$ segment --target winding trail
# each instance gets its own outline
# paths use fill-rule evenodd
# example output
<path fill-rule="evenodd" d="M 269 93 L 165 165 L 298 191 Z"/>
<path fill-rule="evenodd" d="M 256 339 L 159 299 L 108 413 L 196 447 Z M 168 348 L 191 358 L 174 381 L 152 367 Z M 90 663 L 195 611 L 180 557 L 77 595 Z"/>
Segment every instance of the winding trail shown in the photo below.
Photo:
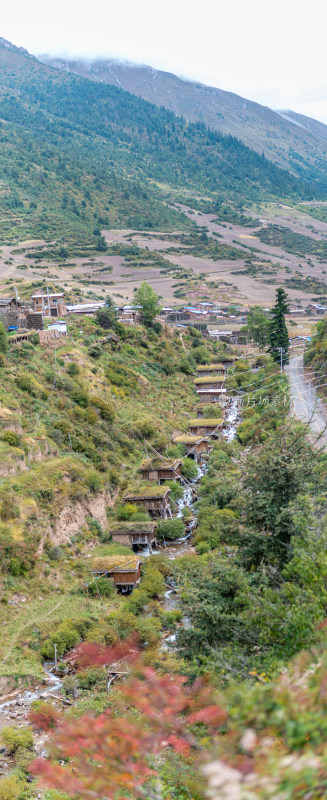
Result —
<path fill-rule="evenodd" d="M 308 379 L 305 374 L 303 364 L 303 355 L 299 355 L 291 358 L 286 370 L 289 379 L 293 404 L 293 414 L 301 421 L 308 424 L 313 438 L 320 437 L 316 444 L 319 447 L 327 448 L 327 413 L 324 404 L 319 398 L 312 383 Z"/>
<path fill-rule="evenodd" d="M 31 625 L 42 621 L 48 617 L 61 606 L 64 601 L 63 599 L 57 603 L 57 604 L 41 617 L 29 619 L 29 621 L 24 624 L 16 633 L 12 640 L 9 648 L 3 659 L 2 658 L 3 663 L 7 661 L 14 647 L 17 640 L 22 632 Z"/>

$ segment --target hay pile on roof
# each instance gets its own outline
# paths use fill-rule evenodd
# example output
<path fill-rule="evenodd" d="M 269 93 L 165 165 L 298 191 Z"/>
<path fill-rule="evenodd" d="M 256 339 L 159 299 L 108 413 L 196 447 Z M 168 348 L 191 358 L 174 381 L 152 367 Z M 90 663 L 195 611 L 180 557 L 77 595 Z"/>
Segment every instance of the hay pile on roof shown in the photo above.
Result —
<path fill-rule="evenodd" d="M 181 463 L 181 459 L 174 459 L 154 457 L 153 459 L 147 459 L 142 462 L 140 468 L 141 471 L 150 470 L 163 470 L 167 469 L 174 470 L 178 468 Z"/>
<path fill-rule="evenodd" d="M 201 442 L 202 441 L 208 441 L 204 437 L 200 437 L 195 435 L 187 434 L 180 434 L 182 435 L 175 436 L 173 440 L 174 443 L 178 444 L 191 445 L 195 445 Z"/>
<path fill-rule="evenodd" d="M 157 526 L 157 522 L 153 520 L 149 521 L 120 521 L 111 523 L 109 529 L 109 533 L 116 534 L 137 533 L 135 534 L 146 533 L 151 533 Z"/>
<path fill-rule="evenodd" d="M 212 383 L 216 383 L 223 384 L 225 380 L 225 376 L 223 375 L 213 375 L 209 376 L 206 376 L 198 377 L 194 379 L 194 384 L 197 385 Z"/>
<path fill-rule="evenodd" d="M 221 370 L 225 370 L 225 367 L 223 363 L 209 363 L 211 364 L 199 365 L 197 367 L 197 372 L 201 373 L 210 370 L 215 370 L 215 369 L 219 371 Z"/>
<path fill-rule="evenodd" d="M 223 423 L 223 419 L 219 418 L 195 418 L 197 419 L 192 419 L 188 421 L 189 428 L 190 427 L 205 427 L 205 426 L 214 428 L 218 427 Z"/>
<path fill-rule="evenodd" d="M 130 502 L 150 499 L 162 499 L 170 492 L 170 488 L 164 485 L 160 486 L 151 484 L 149 485 L 140 487 L 133 491 L 128 492 L 124 497 L 124 501 Z"/>
<path fill-rule="evenodd" d="M 116 571 L 117 569 L 122 570 L 131 570 L 135 571 L 138 567 L 140 561 L 137 555 L 130 554 L 132 555 L 121 555 L 96 557 L 93 561 L 92 570 L 96 572 Z"/>

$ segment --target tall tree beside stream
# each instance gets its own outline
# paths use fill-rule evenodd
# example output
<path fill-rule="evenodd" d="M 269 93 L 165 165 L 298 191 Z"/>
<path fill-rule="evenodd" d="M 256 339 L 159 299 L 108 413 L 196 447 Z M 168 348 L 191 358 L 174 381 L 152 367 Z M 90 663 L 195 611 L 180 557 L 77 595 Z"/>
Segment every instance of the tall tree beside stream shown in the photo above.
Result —
<path fill-rule="evenodd" d="M 276 292 L 276 301 L 271 313 L 269 337 L 270 344 L 269 349 L 273 359 L 278 363 L 281 359 L 282 354 L 282 363 L 288 363 L 288 357 L 289 339 L 285 319 L 285 314 L 289 311 L 288 302 L 288 298 L 284 289 L 280 287 Z"/>

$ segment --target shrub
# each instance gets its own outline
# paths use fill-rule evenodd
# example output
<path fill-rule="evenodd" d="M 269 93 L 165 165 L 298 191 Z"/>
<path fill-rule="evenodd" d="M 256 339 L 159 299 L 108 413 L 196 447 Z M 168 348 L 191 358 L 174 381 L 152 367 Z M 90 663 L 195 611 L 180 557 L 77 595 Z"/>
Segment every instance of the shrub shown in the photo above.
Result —
<path fill-rule="evenodd" d="M 140 614 L 144 610 L 148 603 L 150 598 L 148 592 L 142 588 L 138 588 L 134 590 L 127 603 L 129 611 L 136 615 Z"/>
<path fill-rule="evenodd" d="M 1 320 L 0 322 L 0 353 L 4 355 L 7 351 L 8 347 L 8 341 L 7 336 L 4 325 Z"/>
<path fill-rule="evenodd" d="M 113 581 L 109 578 L 101 577 L 96 580 L 92 581 L 88 586 L 88 592 L 92 597 L 96 596 L 109 597 L 113 596 L 115 593 L 115 587 Z"/>
<path fill-rule="evenodd" d="M 157 427 L 157 422 L 151 417 L 144 417 L 135 421 L 134 425 L 134 429 L 136 433 L 138 433 L 142 436 L 150 438 L 155 432 Z"/>
<path fill-rule="evenodd" d="M 77 387 L 79 388 L 74 389 L 71 395 L 72 398 L 75 403 L 79 406 L 86 409 L 89 403 L 89 398 L 87 392 L 81 387 Z"/>
<path fill-rule="evenodd" d="M 95 685 L 104 687 L 106 683 L 106 675 L 105 670 L 101 667 L 96 667 L 92 666 L 78 672 L 78 684 L 79 688 L 84 689 L 90 689 Z"/>
<path fill-rule="evenodd" d="M 36 396 L 36 391 L 31 378 L 27 375 L 23 373 L 22 373 L 16 377 L 16 383 L 19 388 L 23 391 L 24 391 L 28 392 L 31 396 Z"/>
<path fill-rule="evenodd" d="M 181 473 L 186 480 L 191 481 L 195 480 L 198 475 L 198 468 L 196 462 L 192 459 L 186 458 L 182 461 L 181 468 Z"/>
<path fill-rule="evenodd" d="M 39 700 L 34 702 L 29 715 L 30 722 L 37 728 L 44 731 L 48 731 L 56 727 L 60 717 L 60 711 L 51 704 Z"/>
<path fill-rule="evenodd" d="M 22 790 L 22 786 L 21 785 L 13 774 L 10 774 L 0 779 L 0 800 L 16 800 L 20 794 Z"/>
<path fill-rule="evenodd" d="M 165 584 L 163 575 L 156 567 L 152 565 L 148 565 L 147 567 L 141 583 L 141 589 L 149 595 L 149 597 L 156 597 L 163 593 Z"/>
<path fill-rule="evenodd" d="M 91 472 L 85 479 L 85 484 L 91 491 L 95 493 L 99 491 L 100 491 L 102 484 L 101 485 L 101 480 L 99 476 L 96 472 Z"/>
<path fill-rule="evenodd" d="M 33 745 L 33 734 L 30 728 L 25 727 L 23 728 L 9 727 L 9 726 L 2 729 L 1 734 L 1 738 L 4 744 L 10 755 L 14 754 L 20 746 L 27 749 L 32 749 Z"/>
<path fill-rule="evenodd" d="M 184 535 L 185 531 L 183 520 L 180 518 L 171 519 L 165 520 L 159 522 L 157 530 L 157 537 L 159 540 L 172 541 L 181 537 Z"/>
<path fill-rule="evenodd" d="M 118 506 L 117 511 L 117 519 L 120 521 L 126 521 L 130 520 L 131 516 L 138 512 L 138 509 L 136 505 L 130 503 L 126 503 Z"/>
<path fill-rule="evenodd" d="M 100 357 L 102 352 L 101 348 L 99 344 L 94 344 L 90 346 L 88 350 L 88 355 L 93 358 L 98 358 Z"/>
<path fill-rule="evenodd" d="M 114 420 L 115 414 L 113 406 L 105 400 L 97 395 L 93 395 L 90 399 L 92 404 L 100 411 L 101 418 L 107 421 L 111 422 Z"/>
<path fill-rule="evenodd" d="M 61 657 L 72 648 L 76 646 L 80 639 L 80 634 L 73 626 L 66 623 L 61 624 L 54 633 L 46 640 L 45 640 L 42 646 L 41 653 L 44 658 L 53 659 L 54 655 L 54 644 L 57 644 L 57 652 L 59 657 Z"/>
<path fill-rule="evenodd" d="M 171 481 L 166 481 L 166 486 L 170 488 L 170 498 L 173 502 L 177 503 L 177 501 L 182 499 L 184 494 L 184 492 L 183 488 L 179 482 L 178 481 L 170 480 Z"/>
<path fill-rule="evenodd" d="M 80 373 L 80 369 L 78 365 L 74 362 L 72 362 L 68 364 L 67 368 L 67 372 L 72 378 Z"/>
<path fill-rule="evenodd" d="M 192 374 L 194 370 L 191 364 L 189 359 L 185 356 L 181 358 L 179 366 L 180 371 L 184 373 L 185 374 Z"/>
<path fill-rule="evenodd" d="M 4 355 L 0 352 L 0 368 L 4 367 L 6 362 Z"/>
<path fill-rule="evenodd" d="M 151 646 L 157 644 L 160 638 L 161 628 L 161 624 L 159 619 L 154 617 L 146 616 L 148 617 L 139 617 L 137 621 L 136 628 L 137 632 L 139 635 L 141 643 L 145 644 L 145 643 Z"/>

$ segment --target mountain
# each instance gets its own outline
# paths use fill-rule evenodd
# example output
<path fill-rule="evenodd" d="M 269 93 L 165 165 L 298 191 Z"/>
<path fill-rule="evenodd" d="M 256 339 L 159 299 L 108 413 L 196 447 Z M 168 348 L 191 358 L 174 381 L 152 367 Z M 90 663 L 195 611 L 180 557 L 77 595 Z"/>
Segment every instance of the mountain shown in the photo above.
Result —
<path fill-rule="evenodd" d="M 280 112 L 271 109 L 227 91 L 182 79 L 173 74 L 145 66 L 111 60 L 71 60 L 42 55 L 39 60 L 66 73 L 70 72 L 82 76 L 99 83 L 117 86 L 158 106 L 162 106 L 192 122 L 202 121 L 211 128 L 225 134 L 230 134 L 240 139 L 248 146 L 261 153 L 278 165 L 288 169 L 299 176 L 321 179 L 327 167 L 327 126 L 321 123 L 290 111 Z"/>
<path fill-rule="evenodd" d="M 191 224 L 172 205 L 173 196 L 188 192 L 197 193 L 215 201 L 222 199 L 238 204 L 255 200 L 286 197 L 296 199 L 314 197 L 317 191 L 313 184 L 301 182 L 235 138 L 207 128 L 203 122 L 191 123 L 118 87 L 92 81 L 41 63 L 25 51 L 3 41 L 0 45 L 0 118 L 2 122 L 1 167 L 3 182 L 0 204 L 2 211 L 2 232 L 7 239 L 13 236 L 41 236 L 48 239 L 71 232 L 73 237 L 84 240 L 101 226 L 170 229 Z"/>

